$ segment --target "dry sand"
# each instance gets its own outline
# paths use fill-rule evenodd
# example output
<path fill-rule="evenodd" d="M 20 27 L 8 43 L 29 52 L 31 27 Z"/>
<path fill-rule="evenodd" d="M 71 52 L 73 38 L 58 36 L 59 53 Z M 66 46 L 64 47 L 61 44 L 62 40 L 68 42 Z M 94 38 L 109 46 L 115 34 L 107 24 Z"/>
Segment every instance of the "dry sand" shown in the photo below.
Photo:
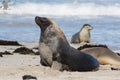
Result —
<path fill-rule="evenodd" d="M 39 62 L 40 62 L 40 58 L 39 56 L 31 55 L 21 55 L 16 53 L 13 55 L 3 55 L 3 57 L 0 57 L 0 80 L 22 80 L 22 76 L 25 75 L 29 75 L 36 76 L 38 80 L 120 80 L 120 70 L 116 71 L 118 70 L 111 70 L 111 66 L 109 65 L 101 65 L 99 70 L 98 71 L 88 72 L 69 72 L 65 71 L 61 72 L 56 70 L 53 70 L 48 67 L 41 66 Z M 11 52 L 17 48 L 19 46 L 0 46 L 0 52 L 2 52 L 6 51 L 6 50 Z M 33 42 L 29 43 L 21 43 L 30 48 L 36 47 L 34 46 L 37 46 L 37 43 Z M 74 47 L 76 46 L 77 48 L 77 45 L 74 45 Z"/>

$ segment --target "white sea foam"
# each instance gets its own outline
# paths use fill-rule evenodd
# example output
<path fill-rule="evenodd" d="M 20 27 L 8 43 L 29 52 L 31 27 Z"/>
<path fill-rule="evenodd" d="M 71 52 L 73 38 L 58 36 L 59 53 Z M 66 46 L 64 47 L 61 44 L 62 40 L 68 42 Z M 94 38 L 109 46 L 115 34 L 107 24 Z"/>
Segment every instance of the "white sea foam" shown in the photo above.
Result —
<path fill-rule="evenodd" d="M 3 13 L 13 14 L 18 15 L 42 15 L 47 16 L 45 15 L 52 16 L 69 16 L 67 17 L 71 16 L 86 17 L 84 16 L 88 17 L 103 16 L 115 16 L 120 17 L 120 4 L 108 5 L 100 5 L 92 3 L 77 3 L 79 4 L 75 3 L 57 4 L 53 4 L 37 3 L 25 3 L 21 4 L 18 4 L 10 6 L 8 10 L 4 11 L 6 10 L 0 10 L 0 14 Z"/>

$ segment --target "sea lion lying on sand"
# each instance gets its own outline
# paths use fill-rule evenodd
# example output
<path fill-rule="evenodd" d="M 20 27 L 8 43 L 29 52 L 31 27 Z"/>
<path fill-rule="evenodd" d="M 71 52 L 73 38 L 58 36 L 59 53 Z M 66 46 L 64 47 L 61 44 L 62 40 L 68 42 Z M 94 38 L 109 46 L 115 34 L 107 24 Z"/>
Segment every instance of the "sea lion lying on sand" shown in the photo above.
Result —
<path fill-rule="evenodd" d="M 81 51 L 89 54 L 96 58 L 99 62 L 101 64 L 108 64 L 118 66 L 120 66 L 120 56 L 116 53 L 115 53 L 111 50 L 105 45 L 85 45 L 83 46 L 78 48 L 78 50 L 80 50 Z"/>
<path fill-rule="evenodd" d="M 78 50 L 70 46 L 63 32 L 62 31 L 55 22 L 51 19 L 44 17 L 40 17 L 36 16 L 35 19 L 36 24 L 40 27 L 41 31 L 41 34 L 39 44 L 39 51 L 41 59 L 41 63 L 42 65 L 52 67 L 54 63 L 55 65 L 56 63 L 56 62 L 62 65 L 60 68 L 63 68 L 64 64 L 65 65 L 70 69 L 68 70 L 75 71 L 90 71 L 98 68 L 99 66 L 99 62 L 93 57 L 85 53 L 81 52 Z"/>
<path fill-rule="evenodd" d="M 71 43 L 79 43 L 83 42 L 88 43 L 90 42 L 90 30 L 94 29 L 93 28 L 92 26 L 88 24 L 84 24 L 80 31 L 72 36 Z"/>

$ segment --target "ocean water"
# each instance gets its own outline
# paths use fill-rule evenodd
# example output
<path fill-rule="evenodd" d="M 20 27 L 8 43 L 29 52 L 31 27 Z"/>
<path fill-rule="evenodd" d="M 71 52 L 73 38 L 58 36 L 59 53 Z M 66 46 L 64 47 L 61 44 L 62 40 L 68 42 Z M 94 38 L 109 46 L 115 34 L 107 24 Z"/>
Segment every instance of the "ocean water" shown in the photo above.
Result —
<path fill-rule="evenodd" d="M 35 16 L 43 16 L 48 17 L 54 19 L 63 31 L 70 42 L 72 35 L 79 31 L 83 25 L 87 23 L 88 24 L 92 25 L 94 28 L 95 29 L 91 30 L 91 41 L 95 43 L 103 44 L 108 45 L 111 49 L 116 50 L 120 50 L 120 25 L 120 1 L 118 0 L 10 0 L 12 1 L 9 0 L 9 6 L 8 10 L 2 10 L 4 9 L 0 8 L 0 39 L 7 40 L 21 41 L 27 42 L 31 41 L 35 41 L 39 40 L 40 32 L 40 31 L 39 27 L 35 24 L 34 20 Z M 1 3 L 3 1 L 1 0 L 0 0 Z M 2 5 L 0 2 L 0 6 Z"/>

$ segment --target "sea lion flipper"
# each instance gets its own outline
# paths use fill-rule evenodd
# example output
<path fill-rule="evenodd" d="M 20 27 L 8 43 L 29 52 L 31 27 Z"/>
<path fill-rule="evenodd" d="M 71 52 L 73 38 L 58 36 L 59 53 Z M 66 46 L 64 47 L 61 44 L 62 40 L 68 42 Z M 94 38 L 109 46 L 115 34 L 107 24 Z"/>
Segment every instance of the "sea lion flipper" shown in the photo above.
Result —
<path fill-rule="evenodd" d="M 44 43 L 40 43 L 40 45 L 39 46 L 41 47 L 39 47 L 40 53 L 41 59 L 40 63 L 45 66 L 51 66 L 53 61 L 52 60 L 52 53 L 48 46 L 47 47 Z"/>
<path fill-rule="evenodd" d="M 62 68 L 62 64 L 56 61 L 53 61 L 53 63 L 51 67 L 53 70 L 61 70 Z"/>

